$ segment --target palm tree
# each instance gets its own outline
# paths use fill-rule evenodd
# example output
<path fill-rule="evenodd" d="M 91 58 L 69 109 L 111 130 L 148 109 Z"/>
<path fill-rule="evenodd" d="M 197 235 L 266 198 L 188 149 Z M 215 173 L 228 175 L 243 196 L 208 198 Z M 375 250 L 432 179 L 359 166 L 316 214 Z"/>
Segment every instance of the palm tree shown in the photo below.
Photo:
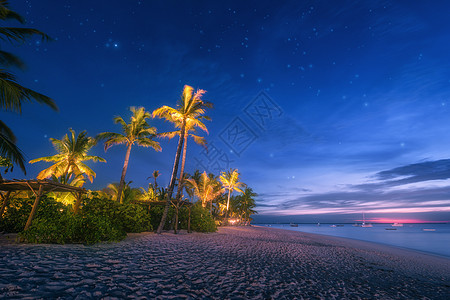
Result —
<path fill-rule="evenodd" d="M 152 174 L 152 176 L 154 179 L 154 188 L 156 189 L 158 185 L 157 182 L 157 178 L 161 175 L 159 170 L 155 170 Z M 148 178 L 147 179 L 148 181 Z"/>
<path fill-rule="evenodd" d="M 254 197 L 258 196 L 253 190 L 252 188 L 248 187 L 246 187 L 242 195 L 237 196 L 239 203 L 240 210 L 241 214 L 240 215 L 241 219 L 243 219 L 245 225 L 248 225 L 250 222 L 250 215 L 258 213 L 253 208 L 257 207 L 256 206 Z"/>
<path fill-rule="evenodd" d="M 133 200 L 140 198 L 142 193 L 140 189 L 136 188 L 133 188 L 129 185 L 131 185 L 132 181 L 129 181 L 124 184 L 122 188 L 121 195 L 122 203 L 128 203 L 132 201 Z M 104 192 L 110 196 L 112 200 L 116 200 L 119 199 L 119 192 L 120 184 L 114 183 L 110 184 L 109 183 L 107 187 Z"/>
<path fill-rule="evenodd" d="M 198 181 L 193 178 L 187 179 L 188 184 L 193 191 L 194 195 L 196 195 L 201 202 L 202 207 L 206 207 L 207 203 L 211 202 L 210 211 L 212 210 L 212 201 L 221 194 L 222 194 L 223 190 L 219 182 L 216 177 L 212 174 L 208 175 L 205 170 L 201 175 Z"/>
<path fill-rule="evenodd" d="M 232 190 L 237 191 L 243 193 L 242 189 L 240 188 L 245 187 L 245 183 L 239 182 L 239 174 L 237 169 L 232 170 L 232 169 L 228 170 L 230 171 L 222 172 L 220 176 L 220 180 L 224 188 L 224 189 L 228 191 L 228 198 L 226 208 L 225 218 L 225 222 L 227 222 L 229 208 L 230 204 L 230 200 L 231 194 L 234 191 Z"/>
<path fill-rule="evenodd" d="M 13 67 L 24 69 L 25 65 L 21 59 L 12 53 L 0 50 L 0 108 L 7 111 L 11 111 L 21 114 L 22 102 L 30 102 L 34 100 L 39 103 L 47 105 L 57 111 L 57 107 L 52 99 L 46 96 L 20 85 L 13 74 L 6 70 L 6 68 Z M 13 163 L 18 165 L 26 175 L 25 164 L 25 160 L 22 152 L 16 145 L 16 139 L 14 135 L 7 125 L 0 121 L 0 156 L 7 158 Z M 24 43 L 30 37 L 34 35 L 38 35 L 44 40 L 50 40 L 49 36 L 38 30 L 30 28 L 0 27 L 0 40 L 12 43 Z M 0 0 L 0 20 L 9 20 L 13 19 L 23 24 L 25 21 L 23 17 L 17 13 L 9 9 L 9 5 L 7 0 Z"/>
<path fill-rule="evenodd" d="M 72 174 L 75 176 L 86 175 L 91 183 L 97 174 L 83 162 L 85 161 L 106 162 L 106 160 L 98 156 L 92 156 L 87 154 L 92 147 L 96 144 L 96 140 L 92 137 L 88 137 L 86 131 L 82 131 L 76 136 L 75 130 L 69 129 L 71 135 L 66 134 L 61 140 L 50 138 L 50 139 L 55 149 L 59 152 L 56 155 L 38 158 L 30 161 L 30 163 L 35 163 L 41 161 L 50 162 L 54 162 L 54 164 L 48 168 L 40 172 L 37 177 L 39 179 L 49 178 L 53 175 L 57 177 L 63 176 L 68 177 Z"/>
<path fill-rule="evenodd" d="M 152 139 L 156 136 L 156 128 L 149 125 L 146 120 L 151 117 L 150 113 L 145 111 L 145 107 L 134 108 L 136 107 L 131 107 L 130 109 L 133 114 L 130 119 L 130 123 L 128 124 L 124 121 L 122 117 L 118 116 L 114 118 L 114 123 L 121 123 L 123 133 L 104 132 L 97 135 L 96 140 L 106 140 L 104 144 L 105 152 L 113 145 L 121 144 L 125 144 L 127 147 L 125 158 L 118 190 L 118 201 L 122 204 L 122 191 L 125 181 L 125 177 L 127 170 L 132 146 L 136 143 L 138 146 L 151 147 L 157 151 L 161 151 L 161 145 Z"/>
<path fill-rule="evenodd" d="M 194 89 L 191 86 L 185 85 L 180 99 L 176 108 L 165 106 L 160 107 L 153 112 L 152 116 L 166 119 L 168 121 L 174 123 L 175 127 L 180 130 L 163 134 L 161 136 L 171 138 L 178 135 L 180 137 L 178 144 L 172 173 L 167 192 L 166 203 L 162 218 L 157 230 L 157 233 L 161 233 L 166 221 L 168 211 L 170 204 L 178 169 L 181 152 L 183 146 L 183 154 L 182 165 L 180 170 L 179 183 L 176 200 L 180 198 L 183 181 L 183 176 L 187 144 L 187 139 L 190 130 L 194 130 L 196 126 L 208 133 L 206 126 L 202 122 L 203 119 L 209 120 L 209 117 L 204 116 L 206 108 L 212 108 L 212 103 L 204 102 L 201 98 L 206 91 L 199 89 L 193 94 Z M 194 135 L 191 135 L 197 143 L 204 143 L 204 139 Z"/>

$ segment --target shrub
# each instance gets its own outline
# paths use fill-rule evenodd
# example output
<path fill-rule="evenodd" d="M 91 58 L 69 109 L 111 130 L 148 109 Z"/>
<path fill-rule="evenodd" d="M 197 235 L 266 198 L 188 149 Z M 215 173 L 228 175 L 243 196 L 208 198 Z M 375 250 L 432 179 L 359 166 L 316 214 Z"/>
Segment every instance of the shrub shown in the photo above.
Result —
<path fill-rule="evenodd" d="M 80 212 L 76 215 L 64 205 L 50 198 L 43 197 L 38 209 L 38 213 L 32 224 L 27 231 L 21 233 L 20 236 L 29 242 L 36 243 L 78 243 L 91 244 L 103 241 L 116 241 L 121 240 L 126 236 L 126 232 L 139 232 L 152 230 L 152 228 L 150 216 L 142 206 L 135 204 L 120 204 L 114 201 L 104 198 L 87 198 L 83 200 L 83 204 Z M 29 207 L 30 212 L 32 207 L 25 201 Z M 25 223 L 29 212 L 25 218 Z M 23 230 L 22 226 L 19 230 Z"/>
<path fill-rule="evenodd" d="M 151 231 L 152 227 L 150 215 L 146 211 L 141 205 L 128 203 L 124 204 L 119 204 L 118 202 L 103 198 L 86 198 L 83 203 L 82 214 L 88 216 L 100 216 L 111 221 L 111 222 L 127 232 L 136 232 Z"/>
<path fill-rule="evenodd" d="M 217 231 L 217 227 L 214 219 L 208 209 L 201 206 L 201 203 L 197 202 L 191 208 L 191 228 L 193 231 L 202 232 L 215 232 Z"/>
<path fill-rule="evenodd" d="M 24 229 L 34 203 L 35 198 L 12 198 L 6 210 L 0 223 L 0 231 L 15 233 L 22 231 Z M 50 197 L 44 196 L 41 197 L 34 219 L 47 219 L 49 220 L 60 217 L 61 213 L 67 211 L 67 207 L 63 204 Z"/>
<path fill-rule="evenodd" d="M 104 241 L 119 241 L 126 237 L 126 232 L 116 226 L 106 219 L 98 216 L 89 216 L 77 215 L 69 212 L 55 219 L 36 219 L 27 231 L 21 232 L 20 236 L 30 243 L 56 243 L 60 244 L 69 243 L 75 243 L 92 244 Z"/>

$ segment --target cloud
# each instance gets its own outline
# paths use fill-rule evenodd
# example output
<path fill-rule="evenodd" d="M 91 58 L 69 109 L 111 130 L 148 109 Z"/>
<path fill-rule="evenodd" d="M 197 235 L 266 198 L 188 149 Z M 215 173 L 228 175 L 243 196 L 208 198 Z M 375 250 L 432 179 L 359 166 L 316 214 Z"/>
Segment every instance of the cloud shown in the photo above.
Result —
<path fill-rule="evenodd" d="M 266 194 L 262 194 L 257 205 L 263 204 L 264 208 L 270 207 L 270 211 L 283 215 L 316 214 L 332 213 L 339 214 L 357 213 L 362 211 L 375 213 L 404 212 L 414 213 L 423 212 L 450 212 L 450 181 L 444 179 L 450 179 L 450 158 L 441 160 L 424 162 L 407 165 L 379 172 L 373 176 L 377 181 L 363 184 L 351 185 L 345 185 L 343 190 L 317 193 L 305 190 L 291 189 L 287 192 Z M 269 213 L 268 209 L 263 209 L 264 213 Z"/>
<path fill-rule="evenodd" d="M 450 178 L 450 159 L 442 159 L 442 160 L 422 162 L 408 165 L 384 171 L 377 173 L 374 177 L 380 180 L 391 180 L 387 183 L 392 184 L 399 185 L 417 182 L 433 180 L 441 180 Z M 403 177 L 400 179 L 394 180 L 399 177 Z"/>

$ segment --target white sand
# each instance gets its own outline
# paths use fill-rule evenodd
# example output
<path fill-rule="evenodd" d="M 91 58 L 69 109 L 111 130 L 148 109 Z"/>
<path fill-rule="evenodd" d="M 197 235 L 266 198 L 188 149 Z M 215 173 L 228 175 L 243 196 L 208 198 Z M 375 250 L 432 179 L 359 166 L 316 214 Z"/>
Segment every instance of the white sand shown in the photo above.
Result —
<path fill-rule="evenodd" d="M 152 233 L 134 234 L 121 243 L 90 246 L 74 245 L 22 245 L 4 244 L 0 246 L 0 294 L 9 297 L 59 297 L 63 298 L 140 297 L 167 299 L 199 298 L 210 299 L 450 299 L 450 259 L 443 258 L 371 243 L 284 230 L 260 227 L 226 227 L 213 234 L 178 234 L 166 233 L 158 235 Z"/>

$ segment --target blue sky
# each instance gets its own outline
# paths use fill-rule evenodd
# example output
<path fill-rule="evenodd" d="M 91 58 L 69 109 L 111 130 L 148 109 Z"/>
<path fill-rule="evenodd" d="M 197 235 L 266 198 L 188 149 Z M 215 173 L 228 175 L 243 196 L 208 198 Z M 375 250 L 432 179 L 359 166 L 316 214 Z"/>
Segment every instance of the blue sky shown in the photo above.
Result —
<path fill-rule="evenodd" d="M 120 130 L 111 120 L 117 114 L 129 119 L 129 106 L 143 106 L 150 111 L 162 105 L 175 105 L 184 84 L 208 90 L 204 98 L 216 106 L 209 114 L 214 121 L 208 123 L 210 150 L 208 158 L 191 140 L 188 146 L 187 172 L 203 167 L 213 172 L 226 167 L 238 168 L 244 181 L 258 193 L 257 221 L 334 222 L 354 222 L 365 212 L 367 219 L 450 221 L 450 120 L 450 52 L 448 11 L 450 7 L 446 1 L 436 1 L 431 4 L 419 1 L 286 1 L 282 4 L 271 1 L 158 1 L 34 1 L 12 1 L 11 7 L 26 17 L 28 26 L 43 30 L 55 39 L 47 44 L 34 39 L 18 48 L 2 42 L 2 48 L 13 51 L 22 57 L 29 67 L 25 72 L 17 71 L 20 82 L 54 98 L 60 109 L 59 114 L 37 104 L 24 105 L 22 116 L 1 112 L 2 118 L 15 132 L 19 145 L 29 159 L 54 154 L 49 137 L 61 138 L 71 127 L 77 131 L 86 130 L 93 136 L 100 132 Z M 161 141 L 162 153 L 133 147 L 127 178 L 136 186 L 146 186 L 153 170 L 161 170 L 160 184 L 168 184 L 177 141 Z M 116 146 L 105 152 L 100 144 L 92 151 L 109 162 L 91 164 L 98 177 L 87 188 L 103 188 L 109 183 L 119 181 L 126 147 Z M 46 163 L 27 165 L 27 178 L 34 178 Z M 159 120 L 151 120 L 160 132 L 172 129 L 170 125 Z M 17 169 L 6 178 L 24 178 Z"/>

